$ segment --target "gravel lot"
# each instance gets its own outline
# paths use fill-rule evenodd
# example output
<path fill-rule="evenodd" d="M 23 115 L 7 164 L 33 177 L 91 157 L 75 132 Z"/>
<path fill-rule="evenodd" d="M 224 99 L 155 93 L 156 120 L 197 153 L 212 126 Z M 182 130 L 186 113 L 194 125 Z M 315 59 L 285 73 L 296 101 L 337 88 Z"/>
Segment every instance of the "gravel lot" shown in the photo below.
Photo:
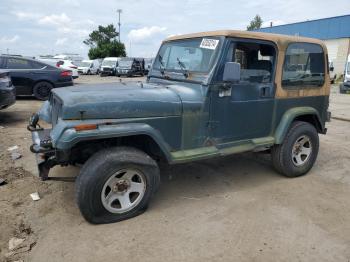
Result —
<path fill-rule="evenodd" d="M 0 112 L 0 178 L 6 178 L 7 184 L 0 187 L 0 261 L 14 261 L 20 259 L 31 261 L 153 261 L 350 261 L 350 122 L 335 120 L 327 124 L 329 133 L 321 138 L 319 158 L 308 176 L 292 179 L 287 179 L 275 173 L 271 166 L 269 155 L 248 153 L 225 158 L 174 166 L 162 170 L 162 185 L 146 213 L 130 220 L 108 225 L 90 225 L 82 218 L 75 203 L 73 182 L 51 181 L 42 182 L 35 176 L 36 168 L 34 156 L 28 150 L 31 141 L 30 134 L 25 127 L 29 116 L 40 107 L 41 102 L 31 98 L 20 98 L 14 106 Z M 350 119 L 350 95 L 340 95 L 334 86 L 331 97 L 331 108 L 334 116 Z M 25 238 L 23 251 L 18 254 L 9 254 L 8 243 L 11 237 Z M 76 84 L 120 81 L 115 77 L 81 76 Z M 54 167 L 51 176 L 77 176 L 79 167 Z M 21 158 L 13 161 L 7 147 L 18 145 Z M 28 195 L 38 191 L 41 199 L 35 203 Z M 139 81 L 143 78 L 123 78 L 123 81 Z"/>

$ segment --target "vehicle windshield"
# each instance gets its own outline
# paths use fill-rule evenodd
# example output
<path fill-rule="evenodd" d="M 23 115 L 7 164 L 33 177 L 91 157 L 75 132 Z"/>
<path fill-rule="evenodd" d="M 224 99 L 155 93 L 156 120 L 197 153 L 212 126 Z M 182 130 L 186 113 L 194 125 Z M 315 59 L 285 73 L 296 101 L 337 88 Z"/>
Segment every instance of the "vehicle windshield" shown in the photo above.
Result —
<path fill-rule="evenodd" d="M 350 62 L 347 62 L 347 73 L 349 76 L 350 72 Z"/>
<path fill-rule="evenodd" d="M 117 61 L 109 60 L 103 60 L 102 65 L 103 66 L 108 66 L 112 67 L 116 65 Z"/>
<path fill-rule="evenodd" d="M 121 67 L 126 67 L 130 68 L 132 66 L 133 60 L 120 60 L 118 64 L 120 68 Z"/>
<path fill-rule="evenodd" d="M 219 38 L 198 38 L 179 40 L 167 42 L 162 45 L 156 58 L 155 59 L 153 68 L 163 71 L 181 71 L 185 70 L 190 72 L 207 73 L 212 68 L 216 55 L 216 51 L 218 50 Z"/>
<path fill-rule="evenodd" d="M 83 67 L 90 67 L 91 63 L 92 62 L 88 62 L 82 61 L 84 62 L 80 62 L 79 61 L 78 66 Z"/>

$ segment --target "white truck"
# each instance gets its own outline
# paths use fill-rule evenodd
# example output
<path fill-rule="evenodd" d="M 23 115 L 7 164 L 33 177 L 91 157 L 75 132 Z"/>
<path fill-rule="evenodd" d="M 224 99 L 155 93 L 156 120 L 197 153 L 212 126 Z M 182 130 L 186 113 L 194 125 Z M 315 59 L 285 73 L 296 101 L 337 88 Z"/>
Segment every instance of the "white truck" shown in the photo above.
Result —
<path fill-rule="evenodd" d="M 340 93 L 350 93 L 350 55 L 349 55 L 345 66 L 344 75 L 344 81 L 341 85 L 340 83 Z"/>
<path fill-rule="evenodd" d="M 98 74 L 99 72 L 100 63 L 98 59 L 94 59 L 96 60 L 84 60 L 79 63 L 78 64 L 78 70 L 79 74 L 89 74 L 87 75 L 94 74 Z"/>

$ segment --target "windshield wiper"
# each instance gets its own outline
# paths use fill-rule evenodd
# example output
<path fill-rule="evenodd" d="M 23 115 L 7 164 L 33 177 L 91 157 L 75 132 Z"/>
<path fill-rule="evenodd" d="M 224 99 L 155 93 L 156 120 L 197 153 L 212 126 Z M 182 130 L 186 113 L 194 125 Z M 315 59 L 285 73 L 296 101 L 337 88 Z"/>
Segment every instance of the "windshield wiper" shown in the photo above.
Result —
<path fill-rule="evenodd" d="M 180 67 L 183 72 L 183 74 L 185 77 L 186 79 L 188 76 L 188 70 L 186 68 L 185 64 L 178 58 L 177 57 L 177 61 Z"/>

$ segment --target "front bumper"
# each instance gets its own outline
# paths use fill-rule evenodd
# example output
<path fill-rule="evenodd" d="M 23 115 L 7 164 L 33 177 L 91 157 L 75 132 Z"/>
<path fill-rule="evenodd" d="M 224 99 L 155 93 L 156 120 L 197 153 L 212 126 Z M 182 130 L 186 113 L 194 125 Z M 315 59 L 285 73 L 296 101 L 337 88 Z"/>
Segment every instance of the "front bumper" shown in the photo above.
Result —
<path fill-rule="evenodd" d="M 43 180 L 47 180 L 50 168 L 51 168 L 57 164 L 56 157 L 56 151 L 52 148 L 51 143 L 50 133 L 51 129 L 32 129 L 35 131 L 31 131 L 33 144 L 31 145 L 30 149 L 35 155 L 38 169 L 38 173 L 39 177 Z"/>
<path fill-rule="evenodd" d="M 0 109 L 4 109 L 15 103 L 16 99 L 16 94 L 14 86 L 13 88 L 7 89 L 0 89 Z"/>

